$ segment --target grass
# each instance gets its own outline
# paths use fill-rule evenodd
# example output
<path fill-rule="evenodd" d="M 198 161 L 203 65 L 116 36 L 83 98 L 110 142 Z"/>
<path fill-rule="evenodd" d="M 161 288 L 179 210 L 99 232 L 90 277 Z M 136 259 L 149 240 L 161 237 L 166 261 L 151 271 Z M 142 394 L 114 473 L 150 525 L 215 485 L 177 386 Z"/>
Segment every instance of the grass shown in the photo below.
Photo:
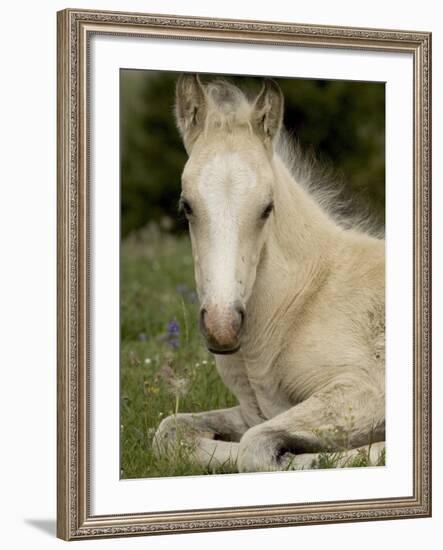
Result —
<path fill-rule="evenodd" d="M 213 357 L 206 351 L 198 330 L 198 311 L 194 286 L 192 259 L 188 237 L 176 237 L 160 232 L 156 226 L 151 226 L 125 240 L 122 244 L 121 255 L 121 478 L 134 478 L 207 474 L 211 470 L 191 464 L 185 448 L 179 447 L 175 455 L 168 458 L 157 459 L 152 452 L 152 437 L 162 418 L 174 413 L 178 409 L 183 412 L 196 412 L 236 405 L 236 400 L 221 381 L 216 371 Z M 164 374 L 171 367 L 178 380 L 184 380 L 183 387 L 178 398 Z M 227 467 L 219 471 L 232 472 L 232 468 Z"/>
<path fill-rule="evenodd" d="M 196 466 L 189 458 L 189 450 L 183 442 L 170 457 L 156 458 L 152 448 L 152 437 L 162 418 L 177 412 L 197 412 L 237 405 L 234 397 L 221 381 L 216 370 L 213 356 L 207 352 L 199 333 L 198 324 L 198 309 L 195 291 L 192 258 L 188 236 L 177 237 L 160 231 L 156 225 L 151 225 L 125 239 L 121 249 L 121 430 L 121 478 L 136 478 L 213 474 L 214 468 Z M 341 453 L 322 453 L 314 467 L 334 468 L 343 463 Z M 346 467 L 369 466 L 368 456 L 362 453 L 346 463 Z M 236 471 L 231 464 L 218 468 L 215 473 L 232 473 Z M 377 465 L 385 464 L 383 454 Z M 174 385 L 170 384 L 173 375 Z"/>

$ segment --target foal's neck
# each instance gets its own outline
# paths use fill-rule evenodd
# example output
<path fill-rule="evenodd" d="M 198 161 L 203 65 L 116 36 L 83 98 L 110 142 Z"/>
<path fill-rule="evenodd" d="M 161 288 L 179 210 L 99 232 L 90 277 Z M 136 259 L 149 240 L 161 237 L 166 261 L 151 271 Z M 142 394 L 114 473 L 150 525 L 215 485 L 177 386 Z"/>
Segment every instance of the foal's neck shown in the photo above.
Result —
<path fill-rule="evenodd" d="M 331 245 L 336 241 L 341 230 L 317 202 L 301 185 L 296 182 L 280 158 L 276 156 L 274 160 L 275 172 L 275 186 L 274 190 L 275 212 L 268 242 L 269 253 L 280 256 L 280 262 L 284 262 L 288 271 L 299 273 L 307 269 L 312 272 L 316 267 L 320 268 L 327 261 L 330 254 Z"/>
<path fill-rule="evenodd" d="M 257 318 L 263 316 L 265 311 L 268 316 L 274 313 L 278 316 L 280 310 L 286 311 L 286 303 L 292 308 L 302 306 L 304 302 L 322 283 L 330 268 L 331 252 L 338 241 L 341 230 L 305 189 L 296 182 L 280 158 L 276 156 L 274 160 L 275 176 L 274 199 L 274 213 L 270 221 L 269 233 L 258 268 L 251 306 Z"/>

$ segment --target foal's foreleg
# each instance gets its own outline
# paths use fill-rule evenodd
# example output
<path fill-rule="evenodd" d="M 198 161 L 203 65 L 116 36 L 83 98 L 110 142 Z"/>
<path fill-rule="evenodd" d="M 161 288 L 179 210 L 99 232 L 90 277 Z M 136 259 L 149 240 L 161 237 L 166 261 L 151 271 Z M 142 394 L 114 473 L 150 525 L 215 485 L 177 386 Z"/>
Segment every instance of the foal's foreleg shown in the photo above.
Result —
<path fill-rule="evenodd" d="M 315 453 L 327 451 L 342 451 L 384 440 L 384 396 L 371 386 L 335 383 L 285 412 L 248 430 L 241 439 L 239 452 L 238 465 L 240 471 L 277 470 L 307 466 L 299 455 L 310 454 L 305 460 L 312 460 L 316 457 Z"/>
<path fill-rule="evenodd" d="M 231 408 L 197 413 L 181 413 L 167 417 L 160 424 L 154 437 L 153 446 L 157 455 L 171 455 L 179 444 L 184 444 L 189 452 L 189 456 L 199 464 L 203 466 L 213 468 L 228 463 L 235 464 L 237 460 L 239 440 L 248 428 L 243 418 L 240 406 Z"/>
<path fill-rule="evenodd" d="M 306 453 L 295 455 L 291 453 L 287 453 L 281 457 L 280 469 L 306 469 L 331 467 L 328 463 L 340 468 L 349 466 L 358 462 L 358 459 L 363 459 L 367 465 L 380 465 L 385 448 L 385 442 L 381 441 L 367 445 L 337 452 Z"/>

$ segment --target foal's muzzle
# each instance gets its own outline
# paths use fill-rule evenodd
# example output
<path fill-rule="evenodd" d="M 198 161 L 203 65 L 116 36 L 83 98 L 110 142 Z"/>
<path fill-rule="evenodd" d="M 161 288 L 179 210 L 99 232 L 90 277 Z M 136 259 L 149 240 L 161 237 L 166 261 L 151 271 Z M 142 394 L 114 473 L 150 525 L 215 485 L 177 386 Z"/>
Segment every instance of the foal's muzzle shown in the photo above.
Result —
<path fill-rule="evenodd" d="M 221 307 L 221 306 L 208 304 L 200 309 L 200 328 L 202 333 L 206 340 L 209 351 L 215 354 L 231 354 L 237 352 L 240 348 L 240 338 L 244 324 L 245 316 L 245 309 L 241 304 L 237 303 L 230 306 Z"/>

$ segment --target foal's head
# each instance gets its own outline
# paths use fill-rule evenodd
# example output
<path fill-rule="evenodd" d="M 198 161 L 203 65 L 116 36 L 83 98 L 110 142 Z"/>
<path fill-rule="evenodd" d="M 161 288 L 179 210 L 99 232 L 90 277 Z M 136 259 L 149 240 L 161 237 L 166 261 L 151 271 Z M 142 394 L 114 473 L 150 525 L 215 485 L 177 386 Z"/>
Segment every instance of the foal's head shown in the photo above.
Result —
<path fill-rule="evenodd" d="M 194 259 L 196 284 L 201 306 L 200 316 L 201 328 L 210 350 L 215 353 L 234 353 L 241 346 L 241 332 L 245 322 L 245 308 L 255 281 L 257 267 L 273 212 L 273 144 L 281 125 L 283 109 L 283 97 L 275 81 L 266 80 L 257 98 L 251 104 L 239 89 L 223 80 L 203 86 L 196 75 L 184 75 L 178 80 L 176 94 L 176 113 L 178 125 L 189 157 L 182 176 L 181 208 L 188 219 Z"/>

